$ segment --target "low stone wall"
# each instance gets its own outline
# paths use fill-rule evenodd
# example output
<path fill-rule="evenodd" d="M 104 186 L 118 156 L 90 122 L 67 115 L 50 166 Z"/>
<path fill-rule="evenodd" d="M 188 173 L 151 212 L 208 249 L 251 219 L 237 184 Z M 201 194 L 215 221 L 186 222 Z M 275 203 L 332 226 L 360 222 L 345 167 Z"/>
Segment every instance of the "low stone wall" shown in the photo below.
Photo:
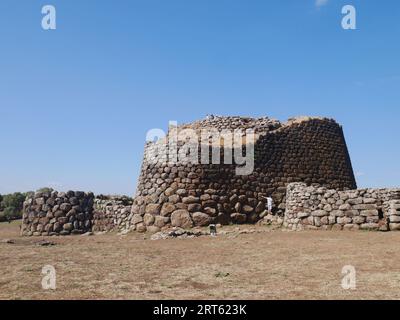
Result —
<path fill-rule="evenodd" d="M 324 187 L 308 186 L 302 183 L 293 183 L 288 185 L 287 189 L 286 208 L 283 226 L 292 230 L 315 229 L 335 229 L 340 230 L 345 229 L 382 230 L 380 231 L 396 230 L 400 230 L 400 189 L 362 189 L 343 191 L 331 190 Z"/>
<path fill-rule="evenodd" d="M 93 226 L 92 231 L 103 231 L 122 230 L 129 229 L 131 222 L 133 214 L 131 212 L 132 199 L 127 197 L 113 196 L 100 196 L 95 198 L 94 203 Z"/>
<path fill-rule="evenodd" d="M 389 226 L 390 230 L 400 230 L 400 200 L 391 200 L 386 203 L 384 210 L 389 220 Z"/>
<path fill-rule="evenodd" d="M 92 230 L 92 213 L 94 197 L 93 193 L 86 193 L 79 191 L 60 192 L 54 191 L 52 192 L 37 192 L 27 197 L 24 203 L 23 212 L 23 219 L 21 229 L 21 234 L 28 236 L 58 235 L 81 234 Z"/>
<path fill-rule="evenodd" d="M 111 196 L 99 196 L 95 198 L 93 194 L 77 191 L 59 192 L 52 192 L 37 192 L 27 197 L 24 206 L 21 234 L 27 236 L 63 235 L 80 234 L 90 231 L 116 231 L 159 232 L 175 226 L 190 228 L 194 226 L 205 226 L 214 221 L 209 214 L 202 212 L 190 212 L 186 209 L 191 205 L 196 204 L 197 198 L 190 195 L 183 197 L 185 206 L 162 204 L 148 204 L 145 211 L 139 210 L 137 204 L 132 204 L 132 199 L 127 197 Z M 358 230 L 356 229 L 385 231 L 392 230 L 400 230 L 400 189 L 364 189 L 340 191 L 318 186 L 308 186 L 303 183 L 290 183 L 287 188 L 286 209 L 284 216 L 273 215 L 264 211 L 260 214 L 261 222 L 296 230 L 315 229 Z M 206 201 L 205 196 L 200 196 L 200 201 Z M 211 200 L 213 194 L 209 194 Z"/>

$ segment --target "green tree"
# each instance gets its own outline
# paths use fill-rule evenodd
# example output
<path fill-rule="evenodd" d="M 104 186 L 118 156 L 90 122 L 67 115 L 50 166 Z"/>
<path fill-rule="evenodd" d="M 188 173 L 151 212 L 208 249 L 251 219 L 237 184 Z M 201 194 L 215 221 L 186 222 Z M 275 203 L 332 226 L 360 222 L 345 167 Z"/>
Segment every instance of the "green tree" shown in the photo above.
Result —
<path fill-rule="evenodd" d="M 13 208 L 17 211 L 21 211 L 23 207 L 23 203 L 25 200 L 25 195 L 21 193 L 17 192 L 16 193 L 5 195 L 3 197 L 2 205 L 5 209 L 9 207 Z"/>

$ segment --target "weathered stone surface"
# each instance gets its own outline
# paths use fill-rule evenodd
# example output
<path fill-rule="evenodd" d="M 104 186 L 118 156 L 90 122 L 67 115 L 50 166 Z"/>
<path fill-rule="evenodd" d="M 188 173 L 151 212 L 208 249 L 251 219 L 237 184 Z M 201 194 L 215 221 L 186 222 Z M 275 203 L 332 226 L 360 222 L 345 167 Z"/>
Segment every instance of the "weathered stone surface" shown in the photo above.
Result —
<path fill-rule="evenodd" d="M 352 223 L 352 218 L 348 217 L 339 217 L 336 219 L 338 224 L 348 224 Z"/>
<path fill-rule="evenodd" d="M 390 217 L 389 215 L 389 218 L 390 222 L 395 223 L 400 223 L 400 216 L 391 215 Z"/>
<path fill-rule="evenodd" d="M 146 231 L 150 233 L 156 233 L 160 231 L 160 228 L 158 226 L 152 225 L 151 226 L 147 226 Z"/>
<path fill-rule="evenodd" d="M 213 217 L 217 215 L 217 210 L 214 208 L 207 207 L 203 209 L 204 213 L 206 213 L 208 215 Z"/>
<path fill-rule="evenodd" d="M 365 223 L 360 225 L 360 229 L 365 230 L 378 230 L 379 228 L 379 224 L 375 223 Z"/>
<path fill-rule="evenodd" d="M 399 231 L 400 229 L 400 223 L 390 223 L 389 226 L 390 230 L 393 231 Z"/>
<path fill-rule="evenodd" d="M 205 213 L 200 212 L 196 212 L 192 214 L 192 218 L 193 218 L 194 225 L 199 226 L 205 226 L 209 225 L 211 221 L 211 217 Z"/>
<path fill-rule="evenodd" d="M 192 203 L 194 204 L 189 204 L 188 207 L 188 211 L 191 212 L 197 212 L 201 211 L 202 207 L 201 204 L 197 203 Z"/>
<path fill-rule="evenodd" d="M 170 222 L 170 218 L 169 217 L 159 216 L 155 216 L 155 218 L 154 225 L 160 228 L 164 227 L 164 226 Z"/>
<path fill-rule="evenodd" d="M 359 214 L 359 211 L 357 210 L 346 210 L 344 213 L 344 215 L 347 217 L 351 217 L 349 218 L 356 216 L 360 215 Z"/>
<path fill-rule="evenodd" d="M 343 217 L 345 215 L 344 211 L 340 210 L 333 210 L 330 214 L 330 216 L 339 217 Z"/>
<path fill-rule="evenodd" d="M 182 209 L 174 211 L 171 215 L 171 225 L 177 227 L 187 228 L 191 228 L 193 226 L 193 222 L 188 211 L 186 210 L 185 210 Z"/>
<path fill-rule="evenodd" d="M 155 220 L 155 216 L 151 214 L 146 213 L 143 217 L 143 221 L 146 226 L 149 226 L 153 224 Z"/>
<path fill-rule="evenodd" d="M 254 210 L 254 208 L 248 205 L 244 205 L 242 208 L 243 213 L 248 214 L 252 213 Z"/>
<path fill-rule="evenodd" d="M 136 231 L 140 233 L 142 233 L 146 232 L 147 229 L 145 225 L 143 224 L 145 223 L 140 223 L 136 225 Z"/>
<path fill-rule="evenodd" d="M 145 212 L 149 214 L 156 215 L 160 214 L 161 206 L 160 204 L 148 204 L 146 207 L 146 208 Z"/>
<path fill-rule="evenodd" d="M 265 209 L 265 203 L 260 201 L 260 203 L 259 201 L 255 209 L 255 212 L 259 214 L 262 213 Z"/>
<path fill-rule="evenodd" d="M 63 225 L 63 229 L 69 231 L 71 231 L 73 228 L 73 224 L 71 223 L 66 223 Z"/>
<path fill-rule="evenodd" d="M 176 192 L 176 194 L 182 197 L 185 197 L 187 194 L 187 190 L 183 189 L 178 189 Z"/>
<path fill-rule="evenodd" d="M 357 224 L 361 224 L 365 223 L 365 217 L 363 216 L 354 216 L 353 218 L 353 222 Z"/>
<path fill-rule="evenodd" d="M 179 195 L 173 195 L 169 197 L 168 200 L 170 203 L 175 204 L 179 202 L 180 200 L 180 199 Z"/>
<path fill-rule="evenodd" d="M 64 212 L 69 212 L 67 211 L 71 210 L 72 207 L 70 203 L 64 203 L 60 205 L 60 209 Z"/>
<path fill-rule="evenodd" d="M 165 203 L 164 203 L 161 209 L 161 212 L 160 212 L 162 216 L 169 216 L 172 212 L 176 210 L 176 206 L 174 204 L 167 202 Z"/>
<path fill-rule="evenodd" d="M 244 214 L 238 213 L 233 213 L 232 215 L 231 213 L 231 217 L 230 215 L 232 221 L 238 224 L 241 224 L 246 222 L 247 218 L 248 217 Z"/>
<path fill-rule="evenodd" d="M 361 210 L 360 213 L 360 215 L 365 216 L 378 216 L 378 211 L 376 210 Z"/>
<path fill-rule="evenodd" d="M 340 211 L 344 211 L 351 210 L 352 208 L 352 206 L 350 204 L 346 203 L 341 205 L 340 204 L 339 209 Z"/>
<path fill-rule="evenodd" d="M 197 197 L 191 196 L 187 197 L 184 197 L 182 200 L 182 202 L 186 204 L 190 204 L 199 203 L 200 201 L 201 200 Z"/>
<path fill-rule="evenodd" d="M 332 230 L 335 231 L 339 231 L 343 229 L 343 226 L 340 224 L 333 224 L 332 226 Z"/>
<path fill-rule="evenodd" d="M 133 215 L 131 223 L 135 225 L 139 223 L 143 222 L 143 217 L 141 215 L 137 214 L 136 214 L 134 215 Z"/>
<path fill-rule="evenodd" d="M 377 205 L 375 204 L 361 204 L 357 205 L 354 205 L 353 208 L 355 210 L 375 210 L 377 209 Z"/>
<path fill-rule="evenodd" d="M 358 198 L 354 199 L 349 199 L 347 202 L 348 204 L 353 205 L 359 205 L 363 203 L 363 198 Z"/>
<path fill-rule="evenodd" d="M 175 189 L 170 187 L 165 190 L 165 195 L 169 197 L 170 195 L 171 197 L 174 193 L 175 191 Z"/>
<path fill-rule="evenodd" d="M 317 211 L 313 211 L 312 214 L 311 212 L 312 216 L 316 217 L 320 217 L 329 215 L 329 213 L 323 210 L 315 210 Z"/>
<path fill-rule="evenodd" d="M 301 219 L 302 218 L 310 216 L 310 213 L 306 212 L 299 212 L 298 214 L 297 212 L 297 217 Z"/>

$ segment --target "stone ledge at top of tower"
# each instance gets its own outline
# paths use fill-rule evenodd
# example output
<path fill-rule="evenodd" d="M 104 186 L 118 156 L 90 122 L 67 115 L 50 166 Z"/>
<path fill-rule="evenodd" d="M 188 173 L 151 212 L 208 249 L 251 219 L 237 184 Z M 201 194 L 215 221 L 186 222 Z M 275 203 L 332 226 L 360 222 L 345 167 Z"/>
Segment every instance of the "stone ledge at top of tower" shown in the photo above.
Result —
<path fill-rule="evenodd" d="M 298 116 L 289 118 L 285 123 L 275 119 L 267 117 L 261 117 L 257 118 L 237 116 L 222 116 L 208 115 L 205 119 L 199 120 L 189 123 L 178 125 L 177 130 L 192 129 L 196 130 L 209 129 L 216 129 L 220 131 L 224 129 L 232 130 L 236 129 L 240 129 L 244 130 L 249 129 L 254 129 L 257 134 L 261 134 L 297 125 L 303 123 L 316 120 L 339 125 L 334 119 L 325 117 L 313 116 Z"/>
<path fill-rule="evenodd" d="M 289 118 L 285 123 L 272 118 L 266 117 L 261 117 L 257 118 L 241 116 L 229 116 L 207 115 L 206 119 L 196 120 L 189 123 L 179 124 L 175 127 L 178 132 L 187 129 L 193 129 L 197 134 L 202 130 L 213 129 L 219 131 L 225 130 L 232 131 L 236 129 L 240 129 L 244 131 L 248 129 L 253 129 L 255 134 L 255 140 L 257 141 L 260 137 L 270 133 L 277 133 L 288 128 L 297 126 L 300 124 L 317 120 L 320 121 L 333 124 L 340 126 L 334 119 L 330 118 L 314 116 L 298 116 Z M 166 137 L 160 139 L 159 142 L 165 143 L 171 130 L 170 126 Z M 152 141 L 147 141 L 146 144 L 152 144 Z"/>
<path fill-rule="evenodd" d="M 315 120 L 318 120 L 331 123 L 338 124 L 336 120 L 331 118 L 315 116 L 295 116 L 297 117 L 292 117 L 288 119 L 285 123 L 283 123 L 282 127 L 289 126 Z"/>
<path fill-rule="evenodd" d="M 207 115 L 206 119 L 197 120 L 193 122 L 180 125 L 178 125 L 178 130 L 189 129 L 200 130 L 204 129 L 231 130 L 240 129 L 244 130 L 249 129 L 253 129 L 257 132 L 266 132 L 270 131 L 275 130 L 282 126 L 282 123 L 278 120 L 265 117 L 256 118 L 239 116 L 227 116 Z"/>

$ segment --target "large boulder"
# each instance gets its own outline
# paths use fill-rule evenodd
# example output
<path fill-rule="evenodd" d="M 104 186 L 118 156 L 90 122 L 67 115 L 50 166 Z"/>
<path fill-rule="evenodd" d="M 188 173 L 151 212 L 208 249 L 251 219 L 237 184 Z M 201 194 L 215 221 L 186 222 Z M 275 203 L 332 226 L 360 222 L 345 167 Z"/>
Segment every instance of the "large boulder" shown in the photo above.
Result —
<path fill-rule="evenodd" d="M 159 204 L 148 204 L 146 207 L 146 208 L 145 212 L 149 214 L 156 215 L 158 215 L 160 213 L 161 205 Z"/>
<path fill-rule="evenodd" d="M 193 221 L 196 226 L 205 226 L 209 225 L 211 221 L 211 217 L 205 213 L 201 212 L 196 212 L 192 214 Z"/>
<path fill-rule="evenodd" d="M 193 227 L 193 222 L 188 211 L 184 209 L 178 209 L 180 210 L 175 210 L 171 215 L 171 222 L 172 226 L 180 227 L 185 228 L 189 228 Z"/>
<path fill-rule="evenodd" d="M 155 217 L 151 214 L 146 213 L 143 218 L 143 221 L 146 226 L 154 225 L 153 224 L 155 220 Z"/>
<path fill-rule="evenodd" d="M 169 216 L 172 212 L 176 210 L 176 208 L 174 204 L 167 202 L 168 203 L 164 203 L 161 209 L 161 215 L 164 216 Z"/>

